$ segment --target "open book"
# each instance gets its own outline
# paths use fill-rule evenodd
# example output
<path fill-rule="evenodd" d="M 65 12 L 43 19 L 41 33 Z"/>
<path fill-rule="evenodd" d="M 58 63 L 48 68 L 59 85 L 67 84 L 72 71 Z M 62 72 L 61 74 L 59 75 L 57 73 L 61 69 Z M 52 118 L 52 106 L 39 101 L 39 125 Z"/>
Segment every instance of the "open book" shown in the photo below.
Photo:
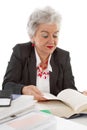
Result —
<path fill-rule="evenodd" d="M 44 93 L 44 96 L 47 100 L 44 102 L 38 102 L 37 104 L 37 108 L 39 108 L 40 110 L 47 109 L 45 110 L 50 110 L 52 114 L 54 114 L 60 117 L 69 118 L 74 117 L 76 115 L 83 114 L 87 114 L 87 96 L 86 96 L 82 94 L 76 90 L 70 89 L 66 89 L 62 91 L 56 96 L 55 96 L 49 93 Z"/>

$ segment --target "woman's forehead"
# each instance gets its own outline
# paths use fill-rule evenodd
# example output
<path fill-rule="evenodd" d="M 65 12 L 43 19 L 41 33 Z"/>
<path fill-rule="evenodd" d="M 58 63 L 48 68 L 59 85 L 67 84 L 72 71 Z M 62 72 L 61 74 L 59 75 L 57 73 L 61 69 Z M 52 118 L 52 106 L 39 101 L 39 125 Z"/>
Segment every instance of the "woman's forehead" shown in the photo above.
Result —
<path fill-rule="evenodd" d="M 38 28 L 37 31 L 44 32 L 50 32 L 48 31 L 58 32 L 59 30 L 58 25 L 56 24 L 40 24 L 39 26 L 38 24 Z"/>

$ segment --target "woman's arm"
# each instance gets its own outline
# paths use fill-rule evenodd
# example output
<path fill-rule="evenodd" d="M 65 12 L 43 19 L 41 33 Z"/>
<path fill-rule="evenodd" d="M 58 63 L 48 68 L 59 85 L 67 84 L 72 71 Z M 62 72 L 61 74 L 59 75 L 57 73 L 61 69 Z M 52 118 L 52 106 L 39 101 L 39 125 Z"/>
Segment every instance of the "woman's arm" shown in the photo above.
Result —
<path fill-rule="evenodd" d="M 24 85 L 22 84 L 20 84 L 21 77 L 23 66 L 22 60 L 21 57 L 20 45 L 16 45 L 13 49 L 13 53 L 12 54 L 9 62 L 7 68 L 4 78 L 3 85 L 3 89 L 10 89 L 14 92 L 13 93 L 21 94 L 21 91 Z"/>

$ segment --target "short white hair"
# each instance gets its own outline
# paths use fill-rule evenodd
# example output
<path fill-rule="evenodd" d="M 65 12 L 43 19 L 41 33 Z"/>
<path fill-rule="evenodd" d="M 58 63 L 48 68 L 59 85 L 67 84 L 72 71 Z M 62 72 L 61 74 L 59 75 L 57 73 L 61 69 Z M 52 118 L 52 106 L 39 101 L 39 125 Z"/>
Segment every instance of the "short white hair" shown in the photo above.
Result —
<path fill-rule="evenodd" d="M 38 27 L 38 25 L 42 24 L 46 23 L 44 24 L 49 24 L 53 23 L 57 24 L 60 29 L 61 17 L 61 15 L 52 8 L 50 7 L 46 7 L 42 9 L 37 9 L 30 15 L 27 25 L 27 30 L 30 37 L 31 39 L 33 37 Z"/>

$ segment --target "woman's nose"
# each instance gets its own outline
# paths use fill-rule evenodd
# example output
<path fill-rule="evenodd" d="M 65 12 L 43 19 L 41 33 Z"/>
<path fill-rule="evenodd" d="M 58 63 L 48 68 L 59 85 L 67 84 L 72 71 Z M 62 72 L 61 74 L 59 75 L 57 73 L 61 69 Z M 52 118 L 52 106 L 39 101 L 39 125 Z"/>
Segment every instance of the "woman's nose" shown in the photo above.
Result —
<path fill-rule="evenodd" d="M 54 43 L 55 40 L 54 40 L 53 36 L 50 36 L 49 38 L 49 42 L 52 43 Z"/>

